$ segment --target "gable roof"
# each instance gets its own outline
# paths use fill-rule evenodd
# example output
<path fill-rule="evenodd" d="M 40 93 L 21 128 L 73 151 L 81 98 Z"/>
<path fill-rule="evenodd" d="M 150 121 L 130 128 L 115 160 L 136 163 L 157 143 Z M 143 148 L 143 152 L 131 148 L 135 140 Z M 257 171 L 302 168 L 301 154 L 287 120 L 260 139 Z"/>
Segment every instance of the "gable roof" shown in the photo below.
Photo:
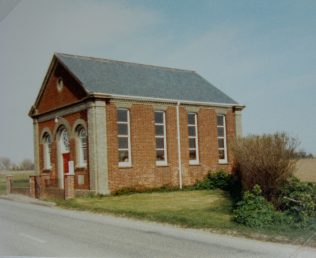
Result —
<path fill-rule="evenodd" d="M 76 78 L 87 92 L 91 94 L 104 94 L 116 96 L 139 97 L 155 99 L 160 99 L 209 103 L 214 103 L 234 106 L 239 104 L 220 90 L 214 86 L 194 71 L 162 67 L 103 59 L 79 56 L 59 53 L 54 53 L 57 60 L 67 68 Z"/>

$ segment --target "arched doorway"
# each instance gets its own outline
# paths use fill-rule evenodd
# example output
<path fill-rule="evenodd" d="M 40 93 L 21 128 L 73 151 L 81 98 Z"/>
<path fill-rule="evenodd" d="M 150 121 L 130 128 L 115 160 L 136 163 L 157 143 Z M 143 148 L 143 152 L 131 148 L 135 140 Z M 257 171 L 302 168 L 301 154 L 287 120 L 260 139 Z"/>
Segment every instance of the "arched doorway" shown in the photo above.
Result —
<path fill-rule="evenodd" d="M 70 159 L 70 152 L 69 135 L 67 129 L 63 126 L 61 126 L 58 130 L 58 146 L 57 150 L 58 164 L 58 187 L 62 189 L 64 189 L 64 174 L 68 173 L 69 171 L 68 163 Z"/>

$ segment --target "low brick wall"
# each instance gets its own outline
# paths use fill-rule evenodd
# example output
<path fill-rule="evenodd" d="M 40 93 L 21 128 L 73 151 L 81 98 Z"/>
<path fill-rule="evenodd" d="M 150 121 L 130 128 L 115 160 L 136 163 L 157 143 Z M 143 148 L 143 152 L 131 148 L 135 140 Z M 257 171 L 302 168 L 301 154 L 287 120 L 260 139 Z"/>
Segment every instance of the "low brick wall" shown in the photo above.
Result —
<path fill-rule="evenodd" d="M 64 190 L 59 188 L 53 187 L 50 187 L 46 188 L 41 192 L 40 197 L 42 199 L 50 198 L 51 199 L 64 199 Z"/>
<path fill-rule="evenodd" d="M 47 198 L 60 199 L 66 199 L 64 200 L 75 198 L 76 194 L 75 189 L 74 175 L 65 175 L 65 182 L 64 180 L 65 189 L 61 189 L 57 187 L 54 187 L 47 185 L 48 180 L 46 176 L 29 176 L 29 187 L 14 187 L 13 180 L 13 176 L 7 176 L 6 178 L 7 194 L 13 193 L 16 194 L 20 194 L 32 197 L 33 198 L 43 199 Z"/>
<path fill-rule="evenodd" d="M 13 176 L 7 176 L 6 179 L 6 193 L 9 194 L 19 194 L 33 197 L 32 196 L 30 193 L 30 187 L 15 187 L 14 185 Z"/>

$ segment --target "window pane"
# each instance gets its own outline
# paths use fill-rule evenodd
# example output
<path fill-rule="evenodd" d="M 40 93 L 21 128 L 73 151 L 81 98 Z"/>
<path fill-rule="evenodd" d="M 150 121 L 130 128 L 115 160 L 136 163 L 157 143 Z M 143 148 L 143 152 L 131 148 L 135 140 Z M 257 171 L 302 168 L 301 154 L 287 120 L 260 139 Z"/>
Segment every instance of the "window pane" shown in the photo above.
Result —
<path fill-rule="evenodd" d="M 119 151 L 119 158 L 118 156 L 119 162 L 127 162 L 129 161 L 128 152 L 129 151 Z"/>
<path fill-rule="evenodd" d="M 224 135 L 224 129 L 225 128 L 221 127 L 216 128 L 218 129 L 218 135 L 219 137 L 223 137 Z"/>
<path fill-rule="evenodd" d="M 156 128 L 155 132 L 156 130 L 156 135 L 161 136 L 165 135 L 164 134 L 164 129 L 163 125 L 156 125 L 155 128 Z"/>
<path fill-rule="evenodd" d="M 121 135 L 128 135 L 128 125 L 126 124 L 118 124 L 118 134 Z"/>
<path fill-rule="evenodd" d="M 196 143 L 195 138 L 191 139 L 193 138 L 189 139 L 189 148 L 196 148 Z"/>
<path fill-rule="evenodd" d="M 155 123 L 163 123 L 163 112 L 160 112 L 156 111 L 155 114 Z"/>
<path fill-rule="evenodd" d="M 86 130 L 83 128 L 81 128 L 79 132 L 79 137 L 82 138 L 86 138 Z"/>
<path fill-rule="evenodd" d="M 127 122 L 127 115 L 128 111 L 126 110 L 119 109 L 117 112 L 117 114 L 118 118 L 117 118 L 119 122 Z"/>
<path fill-rule="evenodd" d="M 224 148 L 224 139 L 218 139 L 218 147 L 220 148 Z"/>
<path fill-rule="evenodd" d="M 195 127 L 193 126 L 189 126 L 188 128 L 188 132 L 189 136 L 195 136 Z"/>
<path fill-rule="evenodd" d="M 218 116 L 217 117 L 217 125 L 222 126 L 224 125 L 224 116 L 220 115 Z"/>
<path fill-rule="evenodd" d="M 83 158 L 84 162 L 86 162 L 88 158 L 87 152 L 87 148 L 85 148 L 87 147 L 83 148 Z"/>
<path fill-rule="evenodd" d="M 225 159 L 225 151 L 223 150 L 219 150 L 219 159 Z"/>
<path fill-rule="evenodd" d="M 164 139 L 162 138 L 156 138 L 156 148 L 164 148 Z"/>
<path fill-rule="evenodd" d="M 195 114 L 188 114 L 188 124 L 195 125 Z"/>
<path fill-rule="evenodd" d="M 44 136 L 43 138 L 44 138 L 43 142 L 46 143 L 50 144 L 51 142 L 51 138 L 50 137 L 46 132 Z"/>
<path fill-rule="evenodd" d="M 164 150 L 157 150 L 156 153 L 156 160 L 159 161 L 164 161 L 165 159 L 165 155 Z"/>
<path fill-rule="evenodd" d="M 68 152 L 69 150 L 69 136 L 67 131 L 65 130 L 62 131 L 62 136 L 61 136 L 62 138 L 64 151 Z"/>
<path fill-rule="evenodd" d="M 121 137 L 117 138 L 119 139 L 119 149 L 124 149 L 126 148 L 127 150 L 128 146 L 128 137 Z"/>
<path fill-rule="evenodd" d="M 189 152 L 190 156 L 190 160 L 196 160 L 197 159 L 196 154 L 196 150 L 190 150 Z"/>

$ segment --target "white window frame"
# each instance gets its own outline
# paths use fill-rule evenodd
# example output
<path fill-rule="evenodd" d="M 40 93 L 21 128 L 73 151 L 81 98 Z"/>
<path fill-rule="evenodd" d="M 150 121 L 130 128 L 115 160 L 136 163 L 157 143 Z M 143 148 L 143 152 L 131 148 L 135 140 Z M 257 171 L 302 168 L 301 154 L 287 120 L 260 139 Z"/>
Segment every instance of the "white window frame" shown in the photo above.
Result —
<path fill-rule="evenodd" d="M 190 114 L 191 115 L 194 115 L 194 120 L 195 118 L 194 124 L 189 124 L 189 119 L 188 122 L 188 130 L 189 148 L 189 153 L 191 149 L 196 151 L 196 159 L 193 160 L 189 159 L 189 165 L 199 165 L 199 152 L 198 135 L 198 126 L 197 121 L 198 117 L 196 113 L 188 113 L 188 118 Z M 195 136 L 190 136 L 189 133 L 189 127 L 194 127 L 195 129 Z M 190 139 L 195 139 L 195 148 L 190 148 Z M 190 156 L 190 153 L 189 154 Z"/>
<path fill-rule="evenodd" d="M 166 132 L 166 116 L 165 111 L 157 110 L 155 110 L 154 113 L 162 113 L 163 115 L 163 122 L 161 123 L 157 123 L 155 120 L 155 128 L 156 130 L 156 126 L 163 126 L 163 135 L 157 135 L 155 132 L 155 139 L 163 139 L 164 144 L 164 148 L 157 148 L 157 145 L 156 148 L 156 159 L 157 157 L 157 151 L 163 151 L 164 153 L 164 160 L 156 160 L 156 165 L 159 166 L 165 166 L 168 164 L 167 157 L 167 149 Z"/>
<path fill-rule="evenodd" d="M 130 113 L 129 109 L 123 108 L 118 108 L 117 110 L 117 114 L 119 110 L 126 111 L 127 113 L 127 122 L 125 121 L 119 121 L 118 115 L 117 118 L 117 125 L 122 124 L 127 124 L 127 135 L 122 135 L 118 134 L 117 137 L 119 140 L 119 137 L 127 137 L 128 139 L 128 148 L 119 148 L 119 145 L 118 148 L 118 154 L 120 150 L 121 151 L 128 151 L 128 161 L 122 162 L 119 161 L 118 164 L 119 167 L 130 167 L 132 166 L 131 155 L 131 145 L 130 128 Z"/>
<path fill-rule="evenodd" d="M 220 150 L 224 150 L 225 159 L 218 159 L 219 164 L 226 164 L 228 163 L 227 152 L 227 144 L 226 127 L 226 116 L 222 114 L 217 114 L 216 120 L 218 116 L 219 117 L 223 117 L 223 125 L 218 125 L 218 122 L 217 125 L 217 138 L 219 139 L 223 139 L 224 141 L 224 148 L 220 148 L 219 145 L 218 146 L 218 154 Z M 218 128 L 223 128 L 223 131 L 224 135 L 222 136 L 218 136 Z M 218 140 L 217 143 L 218 144 Z"/>
<path fill-rule="evenodd" d="M 77 144 L 77 167 L 79 168 L 83 168 L 87 167 L 87 160 L 84 159 L 84 147 L 82 143 L 82 139 L 80 136 L 81 131 L 84 130 L 86 134 L 86 144 L 85 148 L 87 153 L 87 145 L 88 147 L 87 138 L 87 131 L 82 125 L 78 125 L 77 128 L 76 132 Z"/>
<path fill-rule="evenodd" d="M 43 137 L 43 160 L 44 170 L 51 170 L 52 166 L 51 161 L 51 136 L 47 133 L 45 133 Z"/>

